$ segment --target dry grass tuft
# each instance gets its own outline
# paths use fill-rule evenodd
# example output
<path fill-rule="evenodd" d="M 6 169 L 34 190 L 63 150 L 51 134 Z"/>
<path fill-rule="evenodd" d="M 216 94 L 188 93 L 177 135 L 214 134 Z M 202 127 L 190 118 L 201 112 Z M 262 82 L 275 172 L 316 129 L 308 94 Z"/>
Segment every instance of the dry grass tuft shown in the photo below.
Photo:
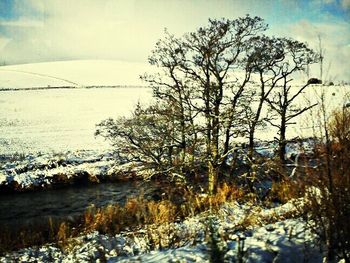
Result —
<path fill-rule="evenodd" d="M 300 178 L 299 185 L 303 187 L 305 195 L 303 204 L 297 204 L 296 206 L 304 215 L 308 220 L 310 229 L 322 240 L 326 247 L 327 261 L 333 262 L 336 258 L 341 258 L 350 263 L 350 228 L 349 224 L 350 212 L 350 143 L 350 109 L 342 109 L 333 113 L 329 122 L 325 126 L 325 130 L 328 130 L 330 136 L 325 138 L 324 141 L 318 144 L 315 150 L 315 160 L 317 160 L 318 165 L 316 169 L 306 169 L 304 178 Z"/>
<path fill-rule="evenodd" d="M 293 199 L 296 199 L 301 197 L 304 196 L 305 190 L 305 185 L 303 181 L 299 179 L 290 179 L 286 177 L 280 181 L 275 181 L 273 182 L 271 190 L 268 195 L 268 201 L 272 201 L 279 202 L 283 204 Z"/>
<path fill-rule="evenodd" d="M 221 205 L 227 202 L 235 200 L 241 200 L 246 197 L 244 191 L 240 188 L 234 185 L 230 185 L 226 183 L 222 183 L 224 184 L 219 185 L 215 194 L 211 195 L 203 194 L 199 195 L 195 193 L 188 190 L 185 194 L 186 203 L 185 201 L 182 205 L 182 209 L 181 214 L 184 217 L 188 216 L 192 216 L 206 210 L 210 209 L 214 211 L 220 209 Z"/>
<path fill-rule="evenodd" d="M 104 233 L 117 232 L 128 227 L 135 227 L 147 224 L 160 224 L 173 222 L 177 219 L 183 218 L 194 215 L 209 209 L 218 210 L 223 203 L 229 201 L 236 200 L 244 196 L 243 191 L 236 187 L 223 183 L 218 189 L 215 195 L 199 195 L 187 189 L 182 189 L 183 196 L 183 201 L 179 203 L 175 203 L 171 201 L 172 197 L 168 197 L 168 199 L 159 201 L 149 200 L 145 199 L 142 195 L 135 198 L 129 198 L 123 207 L 116 205 L 111 205 L 104 208 L 90 208 L 84 215 L 83 227 L 84 231 L 88 231 L 97 230 Z"/>
<path fill-rule="evenodd" d="M 163 199 L 158 201 L 146 199 L 143 195 L 127 199 L 123 206 L 117 204 L 99 208 L 92 205 L 85 212 L 82 217 L 78 218 L 73 222 L 54 222 L 50 219 L 46 225 L 34 226 L 30 228 L 17 230 L 21 232 L 7 232 L 3 231 L 0 236 L 0 252 L 3 252 L 36 245 L 40 245 L 51 242 L 56 242 L 61 249 L 68 250 L 72 247 L 73 237 L 96 230 L 101 233 L 110 234 L 115 234 L 124 230 L 137 229 L 141 227 L 146 228 L 152 225 L 157 226 L 157 230 L 153 229 L 150 233 L 149 238 L 150 244 L 156 248 L 165 247 L 182 242 L 180 234 L 174 234 L 171 225 L 174 222 L 205 211 L 216 211 L 226 202 L 237 200 L 246 200 L 247 198 L 243 190 L 234 185 L 223 183 L 218 188 L 214 195 L 199 194 L 193 190 L 182 186 L 176 186 L 170 191 L 168 196 L 162 196 Z M 158 228 L 159 225 L 168 225 L 162 229 Z M 165 235 L 168 239 L 163 239 Z"/>

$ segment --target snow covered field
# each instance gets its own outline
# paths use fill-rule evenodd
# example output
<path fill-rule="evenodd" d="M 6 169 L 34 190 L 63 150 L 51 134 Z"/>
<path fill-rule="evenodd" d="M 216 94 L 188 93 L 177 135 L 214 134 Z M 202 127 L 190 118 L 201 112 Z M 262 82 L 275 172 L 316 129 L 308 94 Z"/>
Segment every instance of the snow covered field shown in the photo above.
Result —
<path fill-rule="evenodd" d="M 59 175 L 64 174 L 70 179 L 86 173 L 93 179 L 117 173 L 112 156 L 108 154 L 109 144 L 94 136 L 95 125 L 106 118 L 129 115 L 137 102 L 148 103 L 152 96 L 152 91 L 141 83 L 138 76 L 148 71 L 146 66 L 135 63 L 125 63 L 109 61 L 71 61 L 0 67 L 0 155 L 23 154 L 23 161 L 5 161 L 0 169 L 0 186 L 13 184 L 22 189 L 53 184 Z M 80 262 L 88 262 L 105 259 L 109 262 L 209 262 L 210 246 L 207 237 L 208 226 L 207 216 L 200 215 L 169 226 L 180 238 L 177 246 L 161 249 L 150 246 L 148 230 L 142 229 L 136 232 L 123 232 L 115 236 L 101 235 L 95 232 L 76 238 L 72 243 L 76 244 L 72 249 L 65 251 L 52 244 L 37 248 L 28 248 L 8 254 L 0 258 L 0 262 L 19 261 L 31 262 L 35 261 Z M 215 220 L 217 231 L 226 237 L 222 244 L 224 256 L 230 262 L 236 262 L 242 243 L 236 239 L 243 236 L 245 245 L 241 255 L 249 262 L 298 262 L 303 261 L 322 262 L 322 256 L 315 238 L 306 230 L 304 222 L 299 219 L 281 219 L 268 224 L 256 225 L 242 231 L 240 227 L 247 214 L 252 214 L 252 207 L 236 204 L 228 204 L 223 206 Z M 348 99 L 349 86 L 311 86 L 297 102 L 304 105 L 307 98 L 311 103 L 315 103 L 323 90 L 326 96 L 325 103 L 328 113 L 335 109 L 343 106 Z M 306 137 L 313 136 L 313 123 L 319 110 L 315 107 L 313 112 L 307 113 L 296 120 L 296 125 L 290 126 L 288 137 L 302 136 Z M 260 209 L 256 215 L 259 219 L 289 213 L 294 208 L 289 204 L 271 209 Z M 271 129 L 262 129 L 256 134 L 259 139 L 271 141 L 277 132 Z M 270 153 L 270 149 L 262 147 L 259 151 Z M 68 86 L 72 88 L 54 88 Z"/>
<path fill-rule="evenodd" d="M 148 66 L 138 63 L 130 63 L 115 61 L 96 61 L 85 60 L 81 61 L 70 61 L 30 64 L 0 67 L 0 89 L 20 89 L 16 91 L 0 91 L 0 154 L 47 152 L 60 152 L 70 150 L 94 150 L 108 147 L 107 143 L 94 138 L 95 125 L 107 117 L 116 117 L 130 114 L 135 104 L 139 101 L 146 103 L 150 100 L 152 93 L 150 89 L 139 87 L 146 84 L 139 79 L 140 74 L 152 71 Z M 305 104 L 304 96 L 308 98 L 311 102 L 315 102 L 323 89 L 326 94 L 326 107 L 329 112 L 337 107 L 341 107 L 347 99 L 345 95 L 350 90 L 350 86 L 312 86 L 299 99 L 299 104 Z M 304 136 L 308 137 L 313 135 L 312 121 L 315 117 L 305 112 L 288 131 L 288 137 Z M 39 87 L 43 88 L 61 86 L 81 87 L 94 85 L 99 86 L 107 85 L 118 86 L 129 86 L 122 88 L 94 88 L 26 90 L 22 89 Z M 277 131 L 270 129 L 263 129 L 257 132 L 257 138 L 265 140 L 272 140 Z"/>
<path fill-rule="evenodd" d="M 0 67 L 0 86 L 4 88 L 15 88 L 20 90 L 0 91 L 0 155 L 22 154 L 27 155 L 22 163 L 14 164 L 13 168 L 5 166 L 0 170 L 0 184 L 10 184 L 15 181 L 20 188 L 29 188 L 36 185 L 49 184 L 54 175 L 60 172 L 60 167 L 53 169 L 36 169 L 23 172 L 19 167 L 36 165 L 39 156 L 39 162 L 55 161 L 54 155 L 80 156 L 82 150 L 92 155 L 88 158 L 96 159 L 99 155 L 109 150 L 109 144 L 101 138 L 94 138 L 95 125 L 106 118 L 129 115 L 137 102 L 148 103 L 153 95 L 151 89 L 144 87 L 113 87 L 86 88 L 79 86 L 85 80 L 84 84 L 114 85 L 141 84 L 138 76 L 148 69 L 145 65 L 112 61 L 68 61 Z M 325 104 L 328 112 L 340 107 L 348 100 L 349 86 L 316 86 L 308 87 L 297 103 L 303 104 L 307 98 L 311 103 L 315 103 L 323 90 L 326 96 Z M 309 137 L 314 135 L 312 127 L 319 109 L 315 107 L 312 111 L 306 113 L 296 120 L 296 124 L 288 127 L 288 138 L 299 136 Z M 92 175 L 100 175 L 100 170 L 110 169 L 110 165 L 95 163 L 89 163 L 82 168 L 81 164 L 63 168 L 66 174 L 76 175 L 82 169 Z M 66 86 L 66 82 L 57 78 L 68 80 L 80 84 L 69 89 L 52 89 L 22 90 L 33 87 L 45 87 L 56 84 Z M 257 131 L 257 138 L 271 142 L 276 135 L 276 130 L 266 128 Z M 272 149 L 261 149 L 270 153 Z M 57 76 L 56 79 L 43 76 Z M 243 142 L 241 137 L 238 142 Z M 39 151 L 43 154 L 38 156 Z"/>
<path fill-rule="evenodd" d="M 58 152 L 70 150 L 93 149 L 97 149 L 109 146 L 101 140 L 96 140 L 94 136 L 95 126 L 97 123 L 109 117 L 116 117 L 130 114 L 133 107 L 138 101 L 147 102 L 151 96 L 151 90 L 146 88 L 92 88 L 90 89 L 65 89 L 43 90 L 19 91 L 5 91 L 1 92 L 0 101 L 0 154 L 39 152 L 48 152 L 53 151 Z"/>
<path fill-rule="evenodd" d="M 71 86 L 75 87 L 86 86 L 144 86 L 144 84 L 139 78 L 139 76 L 151 70 L 147 64 L 132 62 L 128 62 L 108 60 L 76 60 L 74 61 L 65 61 L 49 62 L 30 64 L 26 64 L 0 67 L 0 89 L 19 89 L 41 87 L 41 88 L 50 87 Z"/>
<path fill-rule="evenodd" d="M 148 102 L 152 94 L 149 89 L 141 87 L 142 83 L 138 76 L 147 71 L 147 66 L 139 63 L 130 63 L 115 61 L 81 61 L 70 61 L 29 64 L 0 67 L 0 89 L 11 89 L 6 91 L 0 91 L 0 154 L 44 152 L 57 152 L 81 149 L 98 149 L 108 145 L 94 138 L 95 125 L 102 120 L 111 117 L 116 117 L 130 114 L 133 107 L 138 101 L 143 102 Z M 63 89 L 23 90 L 23 89 L 55 87 L 65 87 L 67 86 L 78 89 Z M 95 88 L 85 89 L 76 87 L 95 86 L 111 85 L 119 88 Z"/>

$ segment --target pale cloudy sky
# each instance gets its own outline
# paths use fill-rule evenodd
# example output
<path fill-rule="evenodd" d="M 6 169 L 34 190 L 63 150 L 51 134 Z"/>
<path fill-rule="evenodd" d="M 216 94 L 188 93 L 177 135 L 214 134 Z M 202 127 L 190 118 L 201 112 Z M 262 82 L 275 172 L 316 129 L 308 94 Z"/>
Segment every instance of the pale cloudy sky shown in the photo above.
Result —
<path fill-rule="evenodd" d="M 324 48 L 326 50 L 325 73 L 329 79 L 350 81 L 350 0 L 73 0 L 0 0 L 0 63 L 13 64 L 47 61 L 83 59 L 106 59 L 145 62 L 156 42 L 162 35 L 165 27 L 171 32 L 179 36 L 207 23 L 208 18 L 235 18 L 246 14 L 262 16 L 270 26 L 269 35 L 293 37 L 298 40 L 307 41 L 313 49 L 318 47 L 318 35 L 321 34 Z"/>

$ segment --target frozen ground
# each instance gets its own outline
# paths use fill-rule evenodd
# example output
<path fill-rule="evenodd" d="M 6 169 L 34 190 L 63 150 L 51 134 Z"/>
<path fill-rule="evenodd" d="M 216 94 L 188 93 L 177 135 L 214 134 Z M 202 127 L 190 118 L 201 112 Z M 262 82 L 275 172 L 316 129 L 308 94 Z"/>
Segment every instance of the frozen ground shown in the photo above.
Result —
<path fill-rule="evenodd" d="M 139 77 L 143 73 L 151 71 L 146 64 L 116 61 L 82 60 L 80 61 L 68 61 L 28 64 L 0 67 L 0 108 L 0 154 L 47 152 L 58 152 L 72 150 L 100 149 L 108 147 L 108 144 L 94 138 L 95 125 L 102 120 L 111 117 L 116 117 L 129 114 L 137 102 L 148 102 L 151 96 L 151 91 L 144 86 Z M 45 89 L 45 88 L 62 87 L 68 86 L 74 89 Z M 99 86 L 95 88 L 84 89 L 85 86 Z M 113 86 L 113 88 L 101 88 L 101 86 Z M 29 90 L 32 88 L 43 88 L 39 90 Z"/>
<path fill-rule="evenodd" d="M 97 150 L 92 150 L 62 151 L 58 153 L 47 152 L 31 154 L 15 155 L 5 155 L 0 158 L 0 186 L 9 190 L 24 191 L 36 189 L 41 189 L 53 187 L 57 184 L 68 184 L 80 180 L 84 180 L 92 182 L 107 181 L 131 179 L 136 175 L 139 178 L 149 175 L 142 173 L 142 165 L 135 163 L 130 163 L 120 164 L 112 151 L 108 151 L 105 148 Z M 308 154 L 312 154 L 314 148 L 312 139 L 300 142 L 288 143 L 287 146 L 286 158 L 291 160 L 302 152 Z M 278 147 L 277 143 L 265 141 L 261 141 L 256 144 L 256 152 L 265 157 L 272 157 Z M 242 160 L 246 159 L 244 150 L 240 150 L 237 157 Z M 301 165 L 296 162 L 289 165 Z M 232 161 L 229 157 L 228 162 Z"/>
<path fill-rule="evenodd" d="M 16 261 L 35 262 L 45 262 L 49 261 L 60 262 L 150 262 L 210 262 L 211 240 L 208 226 L 210 217 L 214 231 L 214 237 L 221 252 L 227 262 L 236 262 L 240 256 L 246 262 L 322 262 L 322 247 L 317 243 L 317 239 L 308 230 L 304 222 L 298 218 L 292 219 L 284 219 L 284 215 L 292 211 L 294 206 L 290 203 L 272 209 L 254 208 L 248 205 L 240 205 L 236 202 L 224 205 L 216 215 L 210 216 L 203 214 L 187 219 L 180 223 L 157 226 L 149 226 L 134 232 L 123 232 L 114 236 L 101 235 L 97 231 L 68 241 L 72 245 L 64 250 L 54 245 L 48 245 L 37 248 L 28 248 L 15 252 L 9 253 L 0 258 L 0 262 Z M 243 226 L 248 216 L 254 216 L 260 220 L 257 224 Z"/>
<path fill-rule="evenodd" d="M 19 89 L 19 91 L 0 91 L 0 154 L 47 152 L 53 152 L 102 149 L 108 148 L 108 144 L 94 137 L 95 125 L 107 117 L 116 117 L 130 114 L 135 104 L 139 101 L 148 103 L 153 93 L 147 88 L 135 88 L 135 86 L 145 85 L 139 80 L 139 75 L 152 70 L 146 65 L 137 63 L 131 63 L 116 61 L 98 61 L 84 60 L 82 61 L 69 61 L 29 64 L 0 67 L 0 89 Z M 349 91 L 350 86 L 312 86 L 300 98 L 298 103 L 305 104 L 305 98 L 314 103 L 323 90 L 326 95 L 326 108 L 329 112 L 337 107 L 341 107 L 348 99 L 346 95 Z M 295 125 L 291 125 L 288 129 L 288 138 L 299 136 L 312 137 L 318 130 L 316 120 L 319 109 L 315 108 L 313 112 L 306 113 L 297 120 Z M 257 138 L 272 141 L 276 135 L 276 130 L 265 128 L 257 131 Z M 20 90 L 26 88 L 63 86 L 80 87 L 75 89 Z M 129 86 L 122 88 L 107 88 L 103 85 L 120 86 Z M 95 85 L 100 87 L 86 89 L 81 87 Z M 312 129 L 313 125 L 317 129 Z"/>
<path fill-rule="evenodd" d="M 0 170 L 0 186 L 10 186 L 15 189 L 22 190 L 33 189 L 34 187 L 43 188 L 53 183 L 59 179 L 68 181 L 77 177 L 85 172 L 89 174 L 91 180 L 95 180 L 103 174 L 107 174 L 109 169 L 113 166 L 112 158 L 108 155 L 99 155 L 93 152 L 77 152 L 73 153 L 68 153 L 65 155 L 56 155 L 56 156 L 47 154 L 31 155 L 26 155 L 23 160 L 11 161 L 6 161 L 2 166 Z"/>
<path fill-rule="evenodd" d="M 33 155 L 32 153 L 24 156 L 19 160 L 4 160 L 0 164 L 0 190 L 2 187 L 9 190 L 24 191 L 36 189 L 41 189 L 53 187 L 57 184 L 70 184 L 77 181 L 87 181 L 94 182 L 120 180 L 130 179 L 135 174 L 142 177 L 142 173 L 137 164 L 133 163 L 118 165 L 115 158 L 112 153 L 105 152 L 101 153 L 97 151 L 76 151 L 74 152 L 67 152 L 58 154 L 42 153 Z"/>
<path fill-rule="evenodd" d="M 106 118 L 122 116 L 130 114 L 133 108 L 138 101 L 147 103 L 151 96 L 151 90 L 146 88 L 95 88 L 93 89 L 65 89 L 25 91 L 6 91 L 0 92 L 0 154 L 45 152 L 58 152 L 70 150 L 94 150 L 108 147 L 107 143 L 94 137 L 95 125 Z"/>
<path fill-rule="evenodd" d="M 75 87 L 88 86 L 140 86 L 145 84 L 139 79 L 139 75 L 143 74 L 151 70 L 148 64 L 108 60 L 77 60 L 73 61 L 63 61 L 7 66 L 0 67 L 0 89 L 20 89 L 38 87 L 43 88 L 48 87 L 71 86 Z"/>
<path fill-rule="evenodd" d="M 0 99 L 0 154 L 44 152 L 90 149 L 99 149 L 108 147 L 108 144 L 94 137 L 95 125 L 102 120 L 111 117 L 116 117 L 130 114 L 137 101 L 148 103 L 151 97 L 151 90 L 146 88 L 95 88 L 93 89 L 68 89 L 17 91 L 2 91 Z M 291 138 L 297 136 L 311 136 L 319 129 L 313 130 L 312 126 L 318 124 L 313 122 L 316 118 L 317 110 L 307 113 L 298 120 L 296 124 L 290 126 L 288 136 Z M 326 107 L 330 111 L 336 107 L 341 107 L 344 99 L 343 93 L 348 87 L 321 87 L 332 89 L 332 94 L 329 94 L 329 102 Z M 257 132 L 258 139 L 271 140 L 277 135 L 275 130 L 264 129 Z M 308 96 L 312 96 L 312 88 Z"/>
<path fill-rule="evenodd" d="M 12 161 L 3 163 L 0 169 L 0 185 L 14 184 L 19 187 L 26 188 L 51 184 L 59 175 L 64 174 L 69 178 L 87 173 L 93 179 L 117 172 L 110 155 L 105 154 L 108 144 L 94 138 L 95 124 L 109 117 L 116 117 L 129 114 L 137 101 L 148 102 L 151 97 L 150 88 L 93 88 L 85 89 L 84 86 L 138 86 L 142 84 L 137 76 L 149 70 L 144 65 L 109 61 L 72 61 L 0 67 L 0 110 L 0 155 L 7 156 L 16 153 L 23 154 L 23 160 L 16 162 Z M 122 262 L 209 262 L 210 246 L 208 239 L 208 216 L 200 215 L 179 223 L 159 227 L 153 226 L 133 232 L 126 232 L 113 236 L 101 235 L 95 232 L 71 240 L 72 248 L 63 250 L 54 245 L 48 245 L 38 248 L 28 248 L 8 254 L 0 258 L 0 262 L 18 261 L 23 262 L 89 262 L 93 261 Z M 220 236 L 219 243 L 227 261 L 235 263 L 240 255 L 248 262 L 322 262 L 322 254 L 314 236 L 305 227 L 305 223 L 299 219 L 283 219 L 283 213 L 289 213 L 292 208 L 290 204 L 272 209 L 259 209 L 237 204 L 226 204 L 213 219 L 215 229 Z M 328 112 L 344 104 L 350 86 L 313 86 L 300 99 L 299 103 L 303 104 L 306 98 L 314 102 L 323 89 L 326 95 L 326 107 Z M 315 110 L 299 118 L 289 131 L 288 137 L 303 136 L 308 137 L 314 135 L 312 127 L 318 111 L 315 107 Z M 272 141 L 276 131 L 265 129 L 258 132 L 259 139 Z M 248 216 L 255 215 L 259 220 L 255 226 L 242 227 Z M 22 90 L 28 88 L 57 87 L 71 86 L 77 89 L 60 89 Z M 272 154 L 268 147 L 261 145 L 259 150 L 265 154 Z M 169 247 L 170 238 L 177 241 Z M 267 220 L 277 216 L 281 216 L 277 219 Z M 290 149 L 290 153 L 299 149 Z M 158 238 L 160 243 L 153 243 Z"/>

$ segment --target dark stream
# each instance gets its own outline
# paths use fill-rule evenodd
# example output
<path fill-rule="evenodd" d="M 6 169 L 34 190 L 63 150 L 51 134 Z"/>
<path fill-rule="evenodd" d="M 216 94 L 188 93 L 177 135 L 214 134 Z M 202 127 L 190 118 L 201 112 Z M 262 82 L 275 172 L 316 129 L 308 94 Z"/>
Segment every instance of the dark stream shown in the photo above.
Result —
<path fill-rule="evenodd" d="M 117 203 L 123 205 L 127 197 L 139 195 L 142 191 L 147 196 L 151 195 L 155 188 L 154 183 L 128 182 L 120 183 L 104 183 L 93 185 L 72 186 L 67 188 L 34 192 L 20 193 L 0 195 L 0 232 L 2 227 L 17 228 L 22 226 L 47 222 L 50 217 L 53 219 L 72 219 L 77 216 L 82 215 L 92 203 L 97 207 L 101 207 Z"/>

